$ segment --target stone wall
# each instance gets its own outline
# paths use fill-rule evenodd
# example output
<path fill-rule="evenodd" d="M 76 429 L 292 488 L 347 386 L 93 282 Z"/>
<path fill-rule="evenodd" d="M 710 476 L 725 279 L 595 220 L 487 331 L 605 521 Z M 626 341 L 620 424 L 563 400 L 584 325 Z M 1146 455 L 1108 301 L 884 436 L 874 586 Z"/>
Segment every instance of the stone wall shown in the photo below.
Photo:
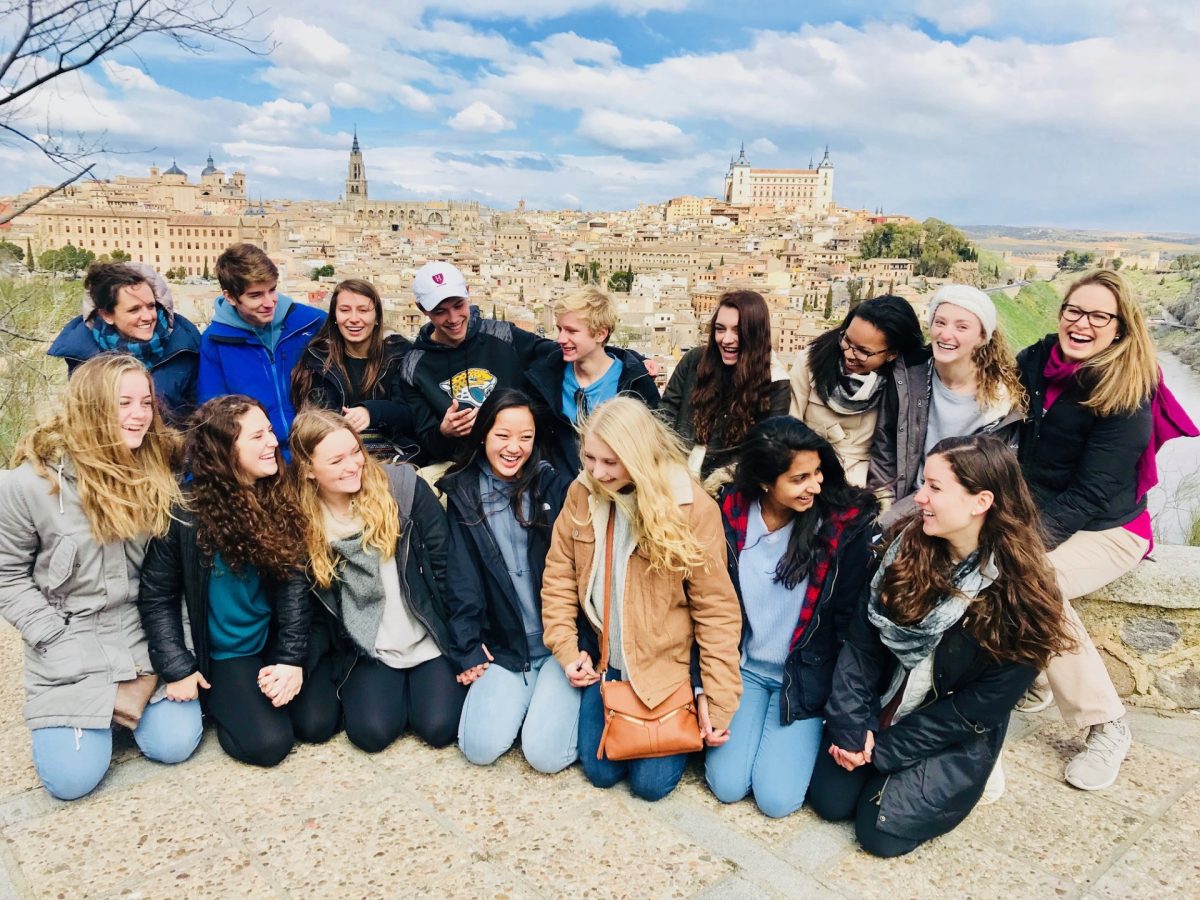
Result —
<path fill-rule="evenodd" d="M 1162 544 L 1132 572 L 1104 588 L 1074 603 L 1105 661 L 1120 695 L 1134 705 L 1164 709 L 1200 709 L 1200 548 Z"/>

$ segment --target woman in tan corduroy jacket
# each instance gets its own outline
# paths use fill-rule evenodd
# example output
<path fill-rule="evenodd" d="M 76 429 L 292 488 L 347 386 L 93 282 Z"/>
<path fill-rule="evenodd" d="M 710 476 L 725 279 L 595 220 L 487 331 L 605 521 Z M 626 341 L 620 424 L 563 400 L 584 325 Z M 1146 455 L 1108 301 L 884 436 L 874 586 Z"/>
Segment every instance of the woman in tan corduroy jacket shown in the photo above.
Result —
<path fill-rule="evenodd" d="M 595 786 L 610 787 L 628 775 L 634 794 L 648 800 L 659 800 L 676 786 L 686 765 L 687 754 L 625 762 L 596 758 L 605 722 L 599 678 L 627 679 L 642 702 L 655 707 L 686 681 L 702 692 L 698 703 L 702 733 L 710 747 L 724 742 L 741 694 L 739 646 L 742 613 L 728 572 L 723 528 L 718 506 L 689 475 L 677 439 L 637 399 L 618 397 L 599 407 L 584 424 L 581 443 L 584 471 L 571 486 L 555 527 L 543 577 L 542 600 L 544 639 L 574 686 L 584 689 L 579 722 L 579 755 L 586 775 Z M 600 634 L 603 622 L 605 537 L 610 517 L 614 517 L 608 672 L 598 672 Z M 693 676 L 692 657 L 698 658 L 698 677 Z"/>

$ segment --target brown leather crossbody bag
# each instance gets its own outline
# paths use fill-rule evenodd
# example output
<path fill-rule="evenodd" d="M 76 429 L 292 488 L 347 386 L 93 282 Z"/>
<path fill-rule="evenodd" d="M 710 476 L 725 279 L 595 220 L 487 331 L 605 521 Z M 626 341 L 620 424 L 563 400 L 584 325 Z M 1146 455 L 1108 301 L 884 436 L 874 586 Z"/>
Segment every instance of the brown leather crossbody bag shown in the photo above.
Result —
<path fill-rule="evenodd" d="M 614 508 L 609 517 L 605 539 L 604 606 L 599 667 L 602 703 L 605 711 L 605 724 L 597 751 L 597 759 L 622 760 L 661 757 L 698 751 L 704 747 L 692 685 L 688 678 L 664 700 L 653 708 L 646 706 L 638 697 L 629 681 L 603 680 L 608 666 L 612 588 L 613 540 L 616 512 Z"/>

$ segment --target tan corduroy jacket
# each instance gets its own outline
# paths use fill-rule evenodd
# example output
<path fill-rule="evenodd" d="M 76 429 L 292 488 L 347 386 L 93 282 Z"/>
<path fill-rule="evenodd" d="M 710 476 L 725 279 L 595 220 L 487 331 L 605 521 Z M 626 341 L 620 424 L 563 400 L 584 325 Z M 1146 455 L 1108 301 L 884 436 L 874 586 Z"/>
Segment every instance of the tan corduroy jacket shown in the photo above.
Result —
<path fill-rule="evenodd" d="M 739 646 L 742 617 L 738 600 L 728 574 L 724 533 L 719 507 L 681 467 L 672 479 L 672 493 L 689 518 L 691 528 L 706 550 L 707 566 L 685 578 L 678 573 L 652 571 L 647 554 L 636 548 L 628 564 L 622 604 L 624 671 L 638 697 L 651 708 L 664 700 L 689 677 L 693 643 L 698 644 L 702 686 L 708 698 L 710 720 L 716 729 L 728 728 L 742 693 Z M 555 526 L 543 576 L 542 605 L 545 644 L 564 668 L 574 663 L 581 652 L 576 617 L 585 604 L 597 554 L 604 553 L 603 533 L 598 547 L 591 512 L 592 504 L 606 501 L 594 499 L 581 480 L 572 483 Z M 593 610 L 584 610 L 598 637 L 603 625 Z"/>

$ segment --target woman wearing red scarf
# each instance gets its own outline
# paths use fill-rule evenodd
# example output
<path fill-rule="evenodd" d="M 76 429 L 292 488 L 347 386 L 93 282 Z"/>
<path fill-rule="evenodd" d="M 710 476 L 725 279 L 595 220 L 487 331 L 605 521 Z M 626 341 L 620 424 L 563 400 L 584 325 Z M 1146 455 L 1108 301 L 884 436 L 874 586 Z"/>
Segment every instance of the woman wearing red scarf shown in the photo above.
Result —
<path fill-rule="evenodd" d="M 1075 652 L 1053 658 L 1045 672 L 1050 687 L 1036 685 L 1017 708 L 1034 712 L 1056 702 L 1066 723 L 1078 729 L 1089 728 L 1084 748 L 1066 767 L 1065 780 L 1083 790 L 1099 790 L 1113 784 L 1132 741 L 1122 705 L 1101 658 L 1069 602 L 1102 587 L 1132 569 L 1150 550 L 1151 522 L 1138 483 L 1138 462 L 1150 444 L 1152 428 L 1151 400 L 1160 381 L 1153 346 L 1142 315 L 1125 280 L 1114 271 L 1100 270 L 1085 274 L 1071 285 L 1060 309 L 1058 332 L 1023 350 L 1017 359 L 1021 379 L 1029 395 L 1029 413 L 1021 432 L 1019 458 L 1040 513 L 1052 564 L 1080 645 Z"/>

